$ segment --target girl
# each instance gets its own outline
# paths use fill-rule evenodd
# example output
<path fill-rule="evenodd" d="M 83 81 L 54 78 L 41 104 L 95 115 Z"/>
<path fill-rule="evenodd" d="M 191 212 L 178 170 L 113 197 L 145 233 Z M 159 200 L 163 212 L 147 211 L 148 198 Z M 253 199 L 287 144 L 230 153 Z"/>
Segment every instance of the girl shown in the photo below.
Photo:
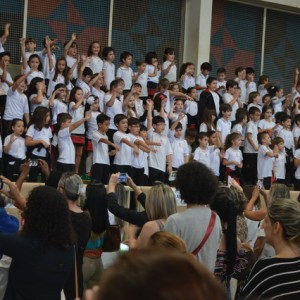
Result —
<path fill-rule="evenodd" d="M 272 145 L 271 149 L 273 150 L 277 147 L 278 152 L 278 156 L 274 158 L 274 165 L 273 170 L 275 182 L 281 184 L 285 184 L 286 172 L 285 167 L 286 159 L 285 146 L 284 141 L 281 137 L 277 137 L 272 140 Z"/>
<path fill-rule="evenodd" d="M 274 132 L 274 130 L 278 127 L 272 120 L 272 116 L 274 111 L 272 106 L 264 106 L 262 110 L 262 119 L 259 121 L 258 126 L 258 132 L 261 132 L 266 131 L 272 136 Z"/>
<path fill-rule="evenodd" d="M 162 68 L 162 72 L 165 78 L 169 80 L 169 82 L 176 81 L 177 79 L 177 70 L 175 56 L 175 52 L 174 48 L 166 48 L 164 52 L 163 63 Z"/>
<path fill-rule="evenodd" d="M 247 116 L 247 112 L 242 108 L 240 109 L 238 109 L 236 113 L 236 121 L 234 126 L 232 127 L 231 132 L 231 133 L 235 132 L 240 134 L 242 136 L 242 140 L 241 149 L 244 145 L 245 138 L 246 132 Z"/>
<path fill-rule="evenodd" d="M 158 62 L 158 57 L 156 53 L 157 52 L 148 52 L 145 57 L 145 61 L 147 64 L 146 69 L 146 73 L 148 73 L 148 81 L 147 85 L 148 89 L 148 93 L 149 97 L 153 97 L 156 91 L 161 73 L 160 68 L 160 66 Z"/>
<path fill-rule="evenodd" d="M 291 95 L 289 94 L 285 96 L 284 95 L 283 89 L 277 86 L 272 86 L 270 87 L 269 87 L 268 91 L 272 98 L 272 103 L 274 110 L 274 114 L 276 114 L 278 112 L 282 112 L 282 103 L 287 97 L 291 97 Z"/>
<path fill-rule="evenodd" d="M 184 106 L 184 111 L 187 115 L 188 119 L 188 127 L 191 128 L 196 128 L 198 125 L 198 101 L 197 103 L 198 93 L 196 87 L 189 87 L 187 90 L 187 94 L 192 100 L 185 101 Z"/>
<path fill-rule="evenodd" d="M 19 119 L 13 119 L 11 125 L 11 129 L 12 133 L 5 138 L 4 143 L 4 152 L 6 155 L 5 163 L 6 177 L 13 181 L 17 180 L 20 173 L 20 165 L 25 162 L 26 155 L 26 151 L 25 140 L 22 136 L 24 129 L 24 124 L 23 120 Z"/>
<path fill-rule="evenodd" d="M 210 167 L 214 174 L 217 178 L 219 181 L 220 169 L 220 163 L 224 156 L 224 151 L 220 152 L 219 145 L 220 147 L 220 142 L 218 138 L 217 133 L 214 131 L 208 131 L 207 133 L 209 140 L 209 146 L 213 146 L 216 148 L 210 154 Z"/>
<path fill-rule="evenodd" d="M 272 106 L 272 98 L 270 94 L 265 94 L 262 98 L 262 105 L 265 106 Z"/>
<path fill-rule="evenodd" d="M 260 109 L 261 112 L 262 110 L 262 109 L 260 105 L 259 106 L 260 98 L 260 94 L 257 92 L 252 92 L 249 94 L 247 110 L 249 111 L 250 108 L 254 106 Z"/>
<path fill-rule="evenodd" d="M 215 124 L 217 116 L 215 110 L 207 109 L 206 109 L 204 113 L 203 123 L 201 123 L 199 131 L 200 132 L 216 131 L 216 126 Z"/>
<path fill-rule="evenodd" d="M 115 81 L 115 65 L 113 62 L 115 58 L 115 52 L 114 48 L 110 47 L 104 47 L 102 51 L 102 57 L 104 58 L 103 69 L 105 86 L 108 88 L 109 88 L 110 84 L 114 79 Z"/>
<path fill-rule="evenodd" d="M 69 101 L 69 113 L 72 117 L 72 123 L 76 122 L 79 120 L 84 118 L 85 104 L 85 100 L 84 96 L 83 91 L 82 89 L 78 87 L 74 87 L 71 91 Z M 84 124 L 82 124 L 74 130 L 71 137 L 74 144 L 76 153 L 75 166 L 75 173 L 78 174 L 79 170 L 80 163 L 83 151 L 83 146 L 85 143 L 85 129 Z"/>
<path fill-rule="evenodd" d="M 29 127 L 26 136 L 25 143 L 28 148 L 28 154 L 31 159 L 35 161 L 35 165 L 30 168 L 29 179 L 30 182 L 36 182 L 39 171 L 39 167 L 37 163 L 37 159 L 44 159 L 50 167 L 50 139 L 52 138 L 52 134 L 50 126 L 50 112 L 48 108 L 44 107 L 37 107 L 33 113 L 32 117 L 29 123 Z M 43 180 L 45 180 L 44 176 L 42 173 Z"/>
<path fill-rule="evenodd" d="M 160 115 L 163 119 L 164 118 L 166 126 L 163 132 L 163 134 L 167 136 L 169 131 L 169 119 L 165 109 L 166 108 L 167 100 L 168 99 L 165 94 L 161 93 L 157 93 L 159 94 L 156 94 L 153 100 L 153 104 L 154 104 L 153 108 L 153 112 L 154 116 Z"/>
<path fill-rule="evenodd" d="M 97 73 L 93 75 L 90 82 L 89 81 L 89 85 L 91 89 L 91 95 L 93 95 L 97 97 L 99 101 L 99 106 L 100 112 L 105 113 L 104 100 L 105 93 L 102 89 L 104 82 L 105 79 L 102 72 L 101 73 Z"/>
<path fill-rule="evenodd" d="M 259 78 L 258 83 L 258 91 L 260 95 L 260 99 L 261 99 L 265 96 L 264 95 L 268 94 L 268 92 L 267 88 L 269 88 L 271 84 L 269 81 L 269 76 L 265 75 L 261 75 Z"/>
<path fill-rule="evenodd" d="M 225 142 L 225 147 L 226 151 L 225 152 L 223 161 L 223 165 L 226 166 L 226 170 L 227 182 L 229 176 L 239 182 L 243 181 L 242 180 L 241 175 L 241 170 L 243 166 L 243 156 L 241 150 L 239 149 L 241 145 L 242 141 L 242 136 L 238 133 L 235 132 L 228 135 L 227 136 Z"/>
<path fill-rule="evenodd" d="M 101 46 L 99 41 L 92 41 L 88 48 L 88 54 L 87 54 L 90 59 L 90 60 L 87 66 L 88 67 L 93 71 L 93 74 L 102 72 L 103 66 L 103 62 L 101 58 Z"/>
<path fill-rule="evenodd" d="M 44 79 L 40 77 L 36 77 L 31 80 L 31 81 L 28 87 L 27 96 L 29 100 L 30 105 L 30 109 L 31 115 L 37 107 L 48 107 L 49 105 L 49 100 L 47 99 L 46 92 L 47 89 L 46 86 Z"/>
<path fill-rule="evenodd" d="M 196 85 L 195 79 L 194 76 L 195 70 L 195 66 L 193 63 L 189 62 L 188 62 L 186 63 L 185 63 L 181 66 L 179 76 L 180 82 L 182 86 L 183 91 L 186 92 L 189 87 L 195 87 Z"/>
<path fill-rule="evenodd" d="M 300 140 L 298 140 L 297 149 L 294 154 L 294 164 L 296 168 L 295 173 L 295 177 L 294 190 L 296 191 L 300 191 Z"/>
<path fill-rule="evenodd" d="M 299 139 L 300 133 L 300 114 L 296 114 L 294 120 L 294 125 L 293 132 L 295 147 L 297 147 Z"/>
<path fill-rule="evenodd" d="M 137 116 L 135 106 L 135 100 L 134 96 L 131 96 L 127 104 L 127 108 L 125 114 L 127 117 L 128 118 L 134 117 L 135 119 Z"/>

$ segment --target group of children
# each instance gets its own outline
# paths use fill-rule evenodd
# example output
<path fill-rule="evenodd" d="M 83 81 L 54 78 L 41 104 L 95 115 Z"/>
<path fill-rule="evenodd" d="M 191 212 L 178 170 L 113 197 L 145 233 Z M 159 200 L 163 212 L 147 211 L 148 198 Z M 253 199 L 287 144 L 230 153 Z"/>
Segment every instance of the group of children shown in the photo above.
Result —
<path fill-rule="evenodd" d="M 254 80 L 254 68 L 237 67 L 235 80 L 226 80 L 226 70 L 222 68 L 217 69 L 217 77 L 209 76 L 212 68 L 209 62 L 202 63 L 200 76 L 195 76 L 195 65 L 189 62 L 181 65 L 178 78 L 174 48 L 165 48 L 162 67 L 158 62 L 158 55 L 154 52 L 147 53 L 144 60 L 136 60 L 137 73 L 131 67 L 133 56 L 128 51 L 120 54 L 120 68 L 115 68 L 115 50 L 111 47 L 101 48 L 100 42 L 94 41 L 88 46 L 87 55 L 78 55 L 76 33 L 72 34 L 71 39 L 64 44 L 64 57 L 56 58 L 55 53 L 57 41 L 46 36 L 44 40 L 44 50 L 36 52 L 36 41 L 32 38 L 20 39 L 21 57 L 21 74 L 12 79 L 7 68 L 10 61 L 10 53 L 5 51 L 2 46 L 9 33 L 9 25 L 5 25 L 5 36 L 0 37 L 0 100 L 4 164 L 3 173 L 12 180 L 18 176 L 20 166 L 27 158 L 31 167 L 29 181 L 36 181 L 39 175 L 41 161 L 47 162 L 49 166 L 63 172 L 72 171 L 79 173 L 84 150 L 86 151 L 85 172 L 93 179 L 107 183 L 111 172 L 128 173 L 138 185 L 152 185 L 156 180 L 167 181 L 171 173 L 190 160 L 198 161 L 208 166 L 220 180 L 237 179 L 242 183 L 248 182 L 269 188 L 272 181 L 295 185 L 295 189 L 300 189 L 300 150 L 296 150 L 300 134 L 299 100 L 300 94 L 299 72 L 296 68 L 295 81 L 291 94 L 283 96 L 283 90 L 269 81 L 268 76 L 261 75 L 257 86 Z"/>

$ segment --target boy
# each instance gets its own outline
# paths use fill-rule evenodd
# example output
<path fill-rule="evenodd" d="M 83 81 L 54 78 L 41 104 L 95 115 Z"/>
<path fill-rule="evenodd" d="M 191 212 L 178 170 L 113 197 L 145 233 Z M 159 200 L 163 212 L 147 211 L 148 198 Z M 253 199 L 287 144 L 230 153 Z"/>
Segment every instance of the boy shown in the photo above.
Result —
<path fill-rule="evenodd" d="M 62 113 L 58 114 L 57 119 L 57 128 L 59 128 L 57 135 L 57 139 L 59 156 L 57 160 L 57 170 L 63 172 L 74 172 L 75 168 L 75 148 L 71 138 L 71 132 L 82 124 L 87 121 L 91 118 L 91 114 L 88 110 L 85 115 L 85 118 L 81 119 L 76 122 L 72 123 L 72 118 L 70 114 L 66 113 Z"/>
<path fill-rule="evenodd" d="M 167 166 L 167 172 L 170 174 L 172 171 L 172 156 L 173 152 L 169 141 L 167 137 L 163 135 L 165 128 L 166 124 L 164 118 L 160 116 L 156 116 L 152 118 L 152 109 L 148 109 L 147 119 L 148 133 L 148 137 L 152 142 L 156 142 L 161 144 L 161 146 L 155 146 L 153 147 L 155 151 L 151 151 L 149 155 L 149 184 L 152 185 L 156 180 L 160 181 L 165 182 L 166 170 L 166 164 Z"/>
<path fill-rule="evenodd" d="M 246 71 L 245 68 L 241 67 L 239 67 L 235 69 L 235 75 L 237 76 L 235 79 L 235 80 L 238 84 L 241 90 L 241 94 L 240 99 L 245 107 L 247 101 L 246 94 L 246 83 L 245 79 L 246 75 Z"/>
<path fill-rule="evenodd" d="M 83 62 L 81 67 L 78 73 L 78 77 L 76 81 L 76 86 L 80 87 L 83 91 L 85 95 L 86 94 L 90 93 L 91 89 L 89 85 L 89 81 L 90 82 L 93 75 L 93 74 L 92 70 L 86 65 L 90 62 L 90 58 L 85 56 L 86 55 L 82 55 L 81 58 Z"/>
<path fill-rule="evenodd" d="M 115 154 L 115 152 L 120 150 L 120 148 L 109 140 L 106 134 L 109 128 L 110 122 L 110 117 L 104 114 L 99 114 L 96 119 L 98 127 L 98 130 L 94 132 L 92 136 L 93 152 L 93 163 L 91 175 L 91 180 L 100 180 L 104 184 L 108 184 L 110 171 L 110 164 L 109 155 Z M 116 148 L 109 153 L 108 146 Z"/>
<path fill-rule="evenodd" d="M 184 103 L 184 112 L 187 116 L 188 120 L 188 124 L 189 128 L 196 128 L 198 120 L 197 118 L 198 110 L 198 98 L 197 91 L 196 87 L 189 87 L 187 90 L 187 94 L 192 100 L 186 100 Z"/>
<path fill-rule="evenodd" d="M 76 33 L 72 33 L 72 35 L 71 40 L 64 43 L 64 50 L 63 55 L 66 59 L 68 68 L 71 70 L 75 63 L 76 65 L 73 69 L 72 77 L 75 81 L 77 79 L 78 73 L 78 69 L 77 62 L 78 64 L 77 57 L 77 48 L 76 37 Z"/>
<path fill-rule="evenodd" d="M 196 79 L 196 87 L 198 91 L 198 92 L 199 97 L 201 93 L 206 89 L 207 85 L 207 80 L 210 73 L 212 69 L 211 63 L 205 62 L 203 64 L 202 62 L 200 69 L 201 69 L 201 73 Z"/>
<path fill-rule="evenodd" d="M 231 133 L 231 122 L 230 120 L 232 112 L 232 108 L 230 104 L 222 104 L 220 108 L 222 116 L 222 118 L 218 119 L 216 129 L 220 136 L 220 139 L 223 145 L 224 145 L 227 135 Z"/>
<path fill-rule="evenodd" d="M 39 53 L 35 51 L 35 49 L 37 45 L 36 46 L 36 41 L 32 38 L 26 38 L 25 43 L 26 50 L 25 54 L 28 62 L 30 56 L 33 54 L 37 54 Z M 23 66 L 22 61 L 23 63 L 22 57 L 20 61 L 21 63 L 21 73 L 23 73 Z"/>
<path fill-rule="evenodd" d="M 123 79 L 125 84 L 124 90 L 123 92 L 124 94 L 130 91 L 132 85 L 132 81 L 134 76 L 132 68 L 130 66 L 132 63 L 132 54 L 126 51 L 121 53 L 120 58 L 121 65 L 117 70 L 116 79 L 119 78 Z"/>
<path fill-rule="evenodd" d="M 180 136 L 184 139 L 187 126 L 188 120 L 187 116 L 183 113 L 184 107 L 184 103 L 182 99 L 175 99 L 173 109 L 170 109 L 170 111 L 168 115 L 168 119 L 169 118 L 171 122 L 175 122 L 180 116 L 180 122 L 182 126 L 181 135 L 183 136 Z M 176 112 L 173 112 L 174 111 Z"/>
<path fill-rule="evenodd" d="M 226 69 L 222 67 L 217 69 L 217 90 L 218 94 L 222 97 L 226 91 L 226 83 L 227 83 L 225 79 L 226 77 Z"/>
<path fill-rule="evenodd" d="M 256 184 L 257 174 L 257 168 L 254 166 L 257 166 L 258 141 L 257 139 L 258 129 L 258 122 L 260 119 L 261 111 L 256 107 L 251 107 L 249 111 L 249 116 L 250 120 L 247 124 L 246 129 L 246 136 L 244 150 L 244 160 L 243 169 L 244 173 L 243 176 L 246 182 L 250 184 Z"/>
<path fill-rule="evenodd" d="M 270 147 L 271 143 L 271 138 L 269 134 L 265 132 L 262 132 L 258 134 L 258 141 L 260 145 L 258 150 L 257 163 L 257 172 L 258 180 L 262 182 L 265 189 L 269 190 L 271 185 L 271 181 L 273 165 L 273 158 L 278 157 L 278 147 L 279 146 L 275 145 L 273 151 Z"/>
<path fill-rule="evenodd" d="M 146 71 L 146 62 L 143 60 L 138 60 L 137 62 L 136 60 L 137 71 L 138 71 L 135 75 L 137 76 L 136 83 L 139 83 L 141 86 L 141 90 L 140 97 L 143 101 L 145 103 L 148 97 L 148 91 L 147 86 L 148 78 L 148 74 Z"/>
<path fill-rule="evenodd" d="M 142 91 L 142 87 L 141 84 L 136 82 L 136 83 L 133 84 L 132 87 L 134 91 L 133 95 L 135 107 L 136 116 L 138 119 L 143 116 L 144 112 L 144 103 L 140 96 Z"/>
<path fill-rule="evenodd" d="M 284 140 L 280 137 L 277 137 L 272 140 L 272 148 L 274 149 L 276 145 L 278 149 L 278 156 L 276 157 L 275 158 L 273 165 L 273 169 L 274 177 L 276 181 L 276 183 L 285 184 L 286 182 L 286 171 L 285 173 L 286 156 L 284 144 Z"/>
<path fill-rule="evenodd" d="M 252 92 L 257 92 L 257 87 L 255 82 L 254 81 L 255 70 L 251 67 L 247 67 L 246 70 L 246 101 L 248 101 L 249 95 Z"/>
<path fill-rule="evenodd" d="M 114 123 L 118 130 L 114 133 L 113 138 L 113 143 L 119 147 L 121 151 L 117 151 L 114 160 L 114 171 L 117 172 L 131 174 L 132 156 L 132 148 L 133 150 L 133 155 L 138 156 L 139 152 L 139 148 L 135 143 L 135 139 L 133 142 L 127 133 L 128 125 L 128 121 L 126 116 L 122 114 L 117 114 L 114 118 Z"/>

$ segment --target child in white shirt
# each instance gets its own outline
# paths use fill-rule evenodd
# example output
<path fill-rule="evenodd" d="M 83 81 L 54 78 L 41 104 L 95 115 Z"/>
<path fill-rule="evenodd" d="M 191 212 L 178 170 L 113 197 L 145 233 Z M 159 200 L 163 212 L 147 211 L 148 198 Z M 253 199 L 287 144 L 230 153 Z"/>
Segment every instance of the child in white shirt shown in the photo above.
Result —
<path fill-rule="evenodd" d="M 227 81 L 225 80 L 226 76 L 226 69 L 222 67 L 217 69 L 217 90 L 218 94 L 222 97 L 226 91 L 226 85 Z"/>
<path fill-rule="evenodd" d="M 231 133 L 235 132 L 240 134 L 242 137 L 242 141 L 240 149 L 243 150 L 244 144 L 245 144 L 246 132 L 247 116 L 247 112 L 242 108 L 241 108 L 237 110 L 236 115 L 236 122 L 234 126 L 232 127 L 231 132 Z"/>
<path fill-rule="evenodd" d="M 115 52 L 114 48 L 110 47 L 104 47 L 102 51 L 102 56 L 104 59 L 105 60 L 103 64 L 104 81 L 107 88 L 109 88 L 110 84 L 114 79 L 115 81 L 115 65 L 113 62 L 115 58 Z"/>
<path fill-rule="evenodd" d="M 273 152 L 276 145 L 278 149 L 278 155 L 279 156 L 275 157 L 273 166 L 274 172 L 273 170 L 274 176 L 274 180 L 275 178 L 276 183 L 285 184 L 286 182 L 286 171 L 285 173 L 286 154 L 284 145 L 284 141 L 281 137 L 277 137 L 272 140 L 272 146 Z"/>
<path fill-rule="evenodd" d="M 136 64 L 138 72 L 134 75 L 137 77 L 136 82 L 137 84 L 138 82 L 141 86 L 141 90 L 140 97 L 144 102 L 147 100 L 148 94 L 147 84 L 148 80 L 148 74 L 146 71 L 146 62 L 143 60 L 139 60 L 135 62 L 137 63 Z"/>
<path fill-rule="evenodd" d="M 169 82 L 176 82 L 177 78 L 177 70 L 175 56 L 175 52 L 174 48 L 166 48 L 164 52 L 164 61 L 162 67 L 162 72 L 165 78 L 169 80 Z"/>
<path fill-rule="evenodd" d="M 232 110 L 230 121 L 235 121 L 235 115 L 238 108 L 242 108 L 244 106 L 243 105 L 239 100 L 240 95 L 241 91 L 242 90 L 238 89 L 238 83 L 232 80 L 228 80 L 226 84 L 226 92 L 224 93 L 222 98 L 223 98 L 224 103 L 228 104 L 231 106 Z"/>
<path fill-rule="evenodd" d="M 187 94 L 190 98 L 191 99 L 187 99 L 184 103 L 184 111 L 187 116 L 188 120 L 188 124 L 189 128 L 196 128 L 198 124 L 198 101 L 197 103 L 198 96 L 196 87 L 189 87 L 187 90 Z"/>
<path fill-rule="evenodd" d="M 102 72 L 103 66 L 103 62 L 101 58 L 101 46 L 99 42 L 98 41 L 95 41 L 91 42 L 88 48 L 88 55 L 90 59 L 88 64 L 87 67 L 88 67 L 92 70 L 93 74 L 99 73 Z"/>
<path fill-rule="evenodd" d="M 262 111 L 262 107 L 259 105 L 260 99 L 260 94 L 258 92 L 254 91 L 255 92 L 251 92 L 248 97 L 248 103 L 247 110 L 249 111 L 250 108 L 254 106 L 260 109 L 260 111 Z"/>
<path fill-rule="evenodd" d="M 197 78 L 196 79 L 196 87 L 198 91 L 198 95 L 200 96 L 201 92 L 205 90 L 207 87 L 207 82 L 206 82 L 212 69 L 211 63 L 205 62 L 203 63 L 202 63 L 200 67 L 201 71 L 201 72 Z"/>
<path fill-rule="evenodd" d="M 221 152 L 219 148 L 219 147 L 221 144 L 216 132 L 214 131 L 208 131 L 207 134 L 209 138 L 209 145 L 211 146 L 215 146 L 216 148 L 210 154 L 210 167 L 217 179 L 219 179 L 220 171 L 220 167 L 221 159 L 223 159 L 224 155 L 223 149 Z"/>
<path fill-rule="evenodd" d="M 296 114 L 298 115 L 295 115 L 294 120 L 294 124 L 293 133 L 295 148 L 298 144 L 298 143 L 300 135 L 300 114 Z"/>
<path fill-rule="evenodd" d="M 184 104 L 182 99 L 176 99 L 174 103 L 173 109 L 171 109 L 168 115 L 168 117 L 171 121 L 172 123 L 176 121 L 178 119 L 180 119 L 180 122 L 182 126 L 181 135 L 182 138 L 184 138 L 187 127 L 188 120 L 187 116 L 183 113 L 184 108 Z"/>
<path fill-rule="evenodd" d="M 257 92 L 256 82 L 255 84 L 254 80 L 255 70 L 251 67 L 247 67 L 246 70 L 246 100 L 248 100 L 251 92 Z"/>
<path fill-rule="evenodd" d="M 121 53 L 120 58 L 121 65 L 120 66 L 117 70 L 116 78 L 120 78 L 124 80 L 124 85 L 125 83 L 124 90 L 124 94 L 129 91 L 130 91 L 132 85 L 132 81 L 134 76 L 133 71 L 130 66 L 132 63 L 132 54 L 126 51 Z"/>
<path fill-rule="evenodd" d="M 208 143 L 209 140 L 208 135 L 206 132 L 200 132 L 198 135 L 199 148 L 198 146 L 194 153 L 194 161 L 200 162 L 201 163 L 205 165 L 209 168 L 211 168 L 210 162 L 210 158 L 211 154 L 216 147 L 217 146 L 209 146 Z"/>
<path fill-rule="evenodd" d="M 222 118 L 218 119 L 217 123 L 217 127 L 216 129 L 220 136 L 222 144 L 224 144 L 227 136 L 231 131 L 231 124 L 230 117 L 231 119 L 232 107 L 231 108 L 230 104 L 222 104 L 220 108 L 221 114 L 222 114 Z"/>
<path fill-rule="evenodd" d="M 184 63 L 181 67 L 179 77 L 182 88 L 184 92 L 187 92 L 187 89 L 191 87 L 195 87 L 196 85 L 195 76 L 194 78 L 195 69 L 195 65 L 192 63 Z M 197 97 L 198 99 L 198 94 Z"/>

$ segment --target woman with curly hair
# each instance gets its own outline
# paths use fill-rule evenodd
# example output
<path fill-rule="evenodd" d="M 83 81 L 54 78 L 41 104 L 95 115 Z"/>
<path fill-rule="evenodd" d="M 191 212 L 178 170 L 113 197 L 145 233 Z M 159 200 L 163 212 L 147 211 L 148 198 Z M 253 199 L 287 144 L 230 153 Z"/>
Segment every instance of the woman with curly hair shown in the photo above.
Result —
<path fill-rule="evenodd" d="M 8 256 L 12 257 L 12 262 L 10 267 L 6 292 L 3 299 L 42 299 L 46 300 L 60 299 L 60 293 L 71 271 L 74 264 L 74 241 L 68 206 L 64 196 L 59 193 L 56 189 L 44 186 L 40 186 L 33 189 L 27 200 L 20 194 L 16 185 L 2 176 L 1 179 L 10 187 L 10 192 L 5 192 L 14 198 L 18 207 L 23 209 L 24 225 L 19 235 L 9 234 L 0 232 L 0 252 Z"/>

